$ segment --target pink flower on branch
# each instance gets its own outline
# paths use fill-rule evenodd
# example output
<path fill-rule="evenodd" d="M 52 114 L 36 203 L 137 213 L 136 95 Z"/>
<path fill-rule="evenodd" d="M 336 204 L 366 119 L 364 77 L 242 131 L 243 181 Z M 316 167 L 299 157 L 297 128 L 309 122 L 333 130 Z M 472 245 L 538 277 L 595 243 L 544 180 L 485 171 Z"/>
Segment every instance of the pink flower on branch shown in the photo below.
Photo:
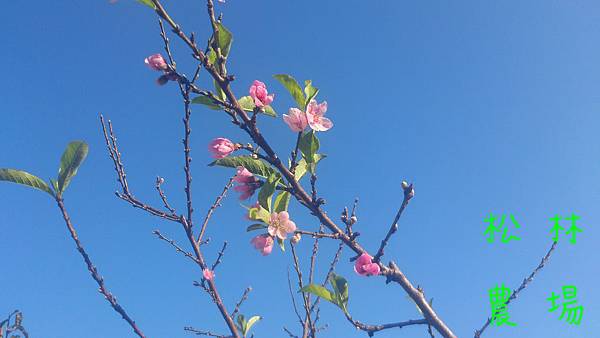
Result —
<path fill-rule="evenodd" d="M 308 124 L 307 115 L 298 108 L 289 108 L 289 115 L 283 113 L 283 118 L 284 122 L 288 125 L 291 130 L 295 132 L 301 132 L 306 128 Z"/>
<path fill-rule="evenodd" d="M 274 98 L 274 94 L 269 95 L 265 83 L 255 80 L 249 89 L 249 93 L 254 102 L 255 106 L 261 108 L 270 105 Z"/>
<path fill-rule="evenodd" d="M 266 234 L 262 234 L 264 235 L 259 235 L 253 238 L 252 237 L 251 243 L 255 248 L 256 249 L 260 251 L 263 256 L 269 255 L 272 251 L 273 245 L 274 245 L 274 241 L 272 237 Z"/>
<path fill-rule="evenodd" d="M 380 272 L 380 268 L 378 264 L 372 262 L 372 257 L 368 253 L 364 253 L 355 261 L 354 269 L 356 273 L 362 276 L 366 276 L 379 275 Z"/>
<path fill-rule="evenodd" d="M 241 193 L 239 199 L 243 200 L 247 199 L 253 195 L 256 190 L 259 186 L 259 182 L 253 174 L 245 168 L 241 166 L 237 168 L 237 172 L 234 178 L 233 181 L 239 184 L 234 187 L 234 190 Z"/>
<path fill-rule="evenodd" d="M 234 151 L 238 149 L 238 148 L 233 142 L 228 139 L 224 138 L 216 138 L 210 142 L 208 148 L 212 154 L 213 158 L 220 159 L 224 158 L 230 154 Z"/>
<path fill-rule="evenodd" d="M 213 271 L 207 268 L 203 269 L 203 277 L 207 280 L 213 280 L 215 275 Z"/>
<path fill-rule="evenodd" d="M 330 129 L 333 125 L 332 121 L 323 116 L 327 110 L 327 102 L 323 102 L 319 104 L 314 99 L 310 101 L 307 107 L 306 115 L 307 117 L 308 123 L 313 130 L 318 131 L 326 131 Z"/>
<path fill-rule="evenodd" d="M 167 63 L 161 54 L 154 54 L 152 55 L 147 57 L 144 61 L 147 66 L 152 69 L 158 71 L 164 71 L 168 69 Z"/>
<path fill-rule="evenodd" d="M 286 239 L 288 233 L 292 233 L 296 230 L 296 226 L 294 222 L 289 219 L 289 215 L 287 211 L 283 211 L 278 213 L 272 213 L 271 216 L 268 228 L 268 233 L 272 236 L 277 236 L 279 239 L 284 240 Z"/>

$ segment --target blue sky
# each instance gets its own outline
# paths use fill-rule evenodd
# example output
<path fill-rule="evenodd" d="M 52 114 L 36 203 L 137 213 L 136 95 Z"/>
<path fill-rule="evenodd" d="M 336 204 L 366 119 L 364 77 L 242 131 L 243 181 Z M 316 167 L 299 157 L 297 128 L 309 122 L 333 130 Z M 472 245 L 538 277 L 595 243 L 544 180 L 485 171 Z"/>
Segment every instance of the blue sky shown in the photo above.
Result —
<path fill-rule="evenodd" d="M 484 337 L 594 337 L 600 329 L 597 254 L 600 187 L 599 78 L 600 7 L 596 1 L 409 2 L 405 1 L 230 1 L 218 7 L 235 39 L 228 69 L 237 76 L 232 88 L 241 97 L 254 79 L 263 80 L 276 95 L 273 106 L 281 115 L 293 102 L 271 75 L 288 72 L 300 80 L 309 79 L 320 89 L 319 100 L 327 100 L 334 129 L 321 135 L 322 151 L 330 156 L 319 167 L 319 192 L 327 201 L 325 208 L 333 219 L 358 196 L 360 243 L 374 253 L 401 201 L 400 180 L 414 181 L 416 192 L 384 257 L 395 260 L 413 283 L 422 286 L 442 318 L 461 337 L 469 337 L 490 313 L 486 290 L 502 282 L 514 289 L 535 266 L 551 244 L 550 216 L 577 213 L 583 230 L 574 246 L 562 241 L 550 263 L 508 309 L 516 327 L 490 327 Z M 82 138 L 90 144 L 90 155 L 64 197 L 81 238 L 112 291 L 149 337 L 184 337 L 183 325 L 227 332 L 209 298 L 191 282 L 200 278 L 195 267 L 150 233 L 155 228 L 183 243 L 181 229 L 135 210 L 114 196 L 117 185 L 99 128 L 99 112 L 113 120 L 135 196 L 159 205 L 152 183 L 157 175 L 165 176 L 167 194 L 180 211 L 184 207 L 181 106 L 176 85 L 156 86 L 154 73 L 143 65 L 144 56 L 163 51 L 154 13 L 132 1 L 71 1 L 5 3 L 1 14 L 4 81 L 0 82 L 1 141 L 0 166 L 25 169 L 45 178 L 55 176 L 61 152 L 68 141 Z M 41 193 L 2 183 L 0 198 L 1 313 L 20 308 L 32 337 L 129 337 L 133 334 L 96 291 L 53 202 Z M 211 262 L 225 239 L 230 245 L 216 277 L 227 306 L 231 309 L 247 285 L 255 289 L 241 311 L 266 317 L 255 327 L 256 337 L 285 336 L 282 326 L 299 331 L 288 296 L 286 274 L 292 258 L 279 252 L 263 258 L 250 246 L 237 196 L 232 193 L 215 215 L 208 231 L 213 243 L 204 250 Z M 233 171 L 209 166 L 206 144 L 214 137 L 225 136 L 244 143 L 248 139 L 221 114 L 194 106 L 192 143 L 196 215 L 201 218 Z M 375 323 L 418 318 L 418 312 L 398 286 L 386 286 L 380 279 L 355 276 L 346 251 L 336 270 L 350 282 L 350 313 L 362 322 Z M 585 312 L 581 326 L 569 325 L 548 311 L 547 297 L 565 285 L 575 285 Z M 195 30 L 200 40 L 208 38 L 209 27 L 202 1 L 165 1 L 165 5 L 186 31 Z M 490 214 L 513 214 L 521 225 L 518 242 L 488 244 L 485 240 L 483 219 Z M 261 119 L 262 129 L 280 154 L 289 153 L 295 139 L 281 119 Z M 331 304 L 322 304 L 322 317 L 329 326 L 322 337 L 362 337 Z M 298 226 L 316 230 L 316 221 L 295 204 L 290 211 Z M 424 328 L 416 327 L 379 333 L 377 337 L 425 337 Z M 173 47 L 180 68 L 192 73 L 188 50 L 175 40 Z M 335 243 L 324 243 L 317 271 L 323 276 L 335 249 Z M 299 250 L 309 252 L 311 243 L 304 239 Z"/>

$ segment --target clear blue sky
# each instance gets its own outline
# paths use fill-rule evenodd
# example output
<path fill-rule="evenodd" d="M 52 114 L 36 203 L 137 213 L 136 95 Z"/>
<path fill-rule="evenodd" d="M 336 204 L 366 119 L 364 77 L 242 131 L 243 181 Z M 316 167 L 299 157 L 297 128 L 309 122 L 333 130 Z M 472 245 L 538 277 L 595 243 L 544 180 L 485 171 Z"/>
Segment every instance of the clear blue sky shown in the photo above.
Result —
<path fill-rule="evenodd" d="M 484 337 L 595 337 L 599 331 L 598 204 L 600 196 L 599 71 L 600 5 L 594 1 L 419 1 L 230 1 L 218 7 L 235 38 L 229 69 L 237 77 L 233 87 L 240 97 L 254 79 L 263 80 L 276 95 L 274 107 L 282 114 L 293 102 L 271 76 L 287 72 L 299 79 L 312 79 L 329 105 L 328 116 L 336 123 L 332 130 L 321 135 L 322 150 L 330 156 L 320 165 L 319 192 L 327 201 L 326 209 L 334 219 L 356 197 L 360 197 L 358 228 L 363 246 L 374 252 L 401 202 L 401 179 L 415 182 L 416 193 L 384 258 L 393 258 L 413 282 L 424 288 L 438 312 L 460 337 L 470 337 L 490 313 L 487 290 L 500 282 L 514 289 L 550 247 L 550 216 L 577 213 L 583 230 L 575 246 L 562 241 L 549 265 L 508 310 L 517 327 L 492 327 Z M 181 107 L 176 85 L 156 86 L 154 73 L 143 65 L 144 56 L 163 51 L 154 13 L 132 1 L 69 1 L 5 2 L 0 13 L 3 79 L 0 83 L 1 142 L 0 167 L 24 168 L 45 178 L 55 176 L 61 152 L 68 141 L 82 138 L 90 144 L 90 155 L 64 198 L 82 239 L 112 291 L 150 337 L 181 337 L 183 325 L 227 332 L 206 294 L 191 284 L 200 277 L 195 267 L 150 233 L 157 228 L 184 244 L 181 229 L 136 211 L 112 195 L 118 186 L 99 131 L 98 113 L 103 113 L 114 121 L 133 191 L 139 198 L 159 204 L 152 185 L 157 174 L 167 178 L 166 191 L 178 209 L 184 208 Z M 130 329 L 97 293 L 53 202 L 45 194 L 4 183 L 0 187 L 0 277 L 0 314 L 20 308 L 32 337 L 133 337 Z M 255 288 L 242 313 L 266 317 L 255 327 L 256 337 L 283 337 L 282 325 L 298 332 L 287 289 L 286 274 L 292 256 L 278 252 L 263 258 L 252 247 L 235 193 L 217 212 L 208 231 L 213 242 L 205 251 L 212 262 L 224 239 L 231 244 L 216 277 L 227 306 L 231 309 L 247 285 Z M 210 167 L 205 145 L 214 137 L 225 136 L 238 141 L 248 141 L 240 130 L 231 126 L 224 115 L 195 106 L 192 138 L 196 214 L 201 217 L 233 171 Z M 416 318 L 420 315 L 398 286 L 386 286 L 381 279 L 355 276 L 347 251 L 336 271 L 349 278 L 351 315 L 366 323 L 378 323 Z M 577 285 L 585 314 L 579 327 L 558 320 L 558 313 L 548 313 L 547 296 L 568 284 Z M 167 7 L 187 31 L 196 30 L 200 41 L 209 36 L 203 1 L 165 1 Z M 483 219 L 489 214 L 514 214 L 521 225 L 519 242 L 487 244 Z M 362 337 L 331 304 L 324 304 L 322 317 L 329 325 L 322 337 Z M 288 153 L 295 137 L 280 119 L 263 119 L 262 129 L 282 155 Z M 295 205 L 291 216 L 301 228 L 316 229 L 316 221 Z M 422 327 L 379 333 L 377 337 L 425 337 Z M 177 41 L 173 47 L 181 68 L 192 74 L 188 51 Z M 324 243 L 318 269 L 322 276 L 335 248 Z M 300 250 L 308 252 L 311 241 L 303 240 Z"/>

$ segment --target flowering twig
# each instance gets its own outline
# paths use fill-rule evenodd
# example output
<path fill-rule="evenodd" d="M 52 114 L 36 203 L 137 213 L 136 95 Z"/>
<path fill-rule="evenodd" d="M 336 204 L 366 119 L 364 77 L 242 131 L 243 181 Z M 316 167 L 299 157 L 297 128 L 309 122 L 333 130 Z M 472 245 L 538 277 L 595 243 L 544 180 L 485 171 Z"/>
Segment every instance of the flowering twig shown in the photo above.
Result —
<path fill-rule="evenodd" d="M 503 305 L 507 306 L 512 300 L 517 298 L 519 293 L 525 289 L 533 280 L 536 275 L 545 265 L 548 261 L 552 253 L 556 249 L 557 242 L 553 242 L 550 248 L 545 255 L 541 260 L 537 267 L 531 272 L 529 276 L 525 278 L 519 287 L 513 292 L 509 298 Z M 491 317 L 488 317 L 485 323 L 480 329 L 475 331 L 474 337 L 479 338 L 491 323 L 492 319 Z"/>

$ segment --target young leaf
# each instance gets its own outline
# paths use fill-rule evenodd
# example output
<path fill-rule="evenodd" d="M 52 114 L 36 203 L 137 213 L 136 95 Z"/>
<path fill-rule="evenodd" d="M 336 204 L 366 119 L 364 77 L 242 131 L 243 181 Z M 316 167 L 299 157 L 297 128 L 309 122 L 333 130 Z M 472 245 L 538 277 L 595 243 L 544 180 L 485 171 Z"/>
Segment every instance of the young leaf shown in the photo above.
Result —
<path fill-rule="evenodd" d="M 223 56 L 226 57 L 228 56 L 230 51 L 233 39 L 233 37 L 230 31 L 223 26 L 222 23 L 218 22 L 216 24 L 218 28 L 218 38 L 217 42 Z"/>
<path fill-rule="evenodd" d="M 302 90 L 298 83 L 292 76 L 285 74 L 278 74 L 273 77 L 278 80 L 288 91 L 292 96 L 296 103 L 298 108 L 302 110 L 305 109 L 305 105 L 306 99 Z"/>
<path fill-rule="evenodd" d="M 239 329 L 243 332 L 244 332 L 246 327 L 247 323 L 243 315 L 241 314 L 239 314 L 236 319 L 238 325 L 238 329 Z"/>
<path fill-rule="evenodd" d="M 4 181 L 11 182 L 28 186 L 45 192 L 49 194 L 54 197 L 54 194 L 50 188 L 43 180 L 36 176 L 24 171 L 12 169 L 4 168 L 0 168 L 0 181 Z"/>
<path fill-rule="evenodd" d="M 319 91 L 317 88 L 312 86 L 312 81 L 310 80 L 306 80 L 305 82 L 305 86 L 304 91 L 306 97 L 305 108 L 304 106 L 305 111 L 306 109 L 311 100 L 315 98 Z"/>
<path fill-rule="evenodd" d="M 266 178 L 274 174 L 276 174 L 275 170 L 266 163 L 259 159 L 255 159 L 250 156 L 231 156 L 216 160 L 209 164 L 209 166 L 219 166 L 235 168 L 242 166 L 255 175 Z"/>
<path fill-rule="evenodd" d="M 268 211 L 272 211 L 271 205 L 272 203 L 272 196 L 274 193 L 279 180 L 280 180 L 280 176 L 276 174 L 271 174 L 265 182 L 262 187 L 258 195 L 258 200 L 260 205 Z"/>
<path fill-rule="evenodd" d="M 307 163 L 315 163 L 316 157 L 316 152 L 319 150 L 320 144 L 315 132 L 313 131 L 309 131 L 301 135 L 299 144 L 299 148 L 303 155 Z"/>
<path fill-rule="evenodd" d="M 198 104 L 202 104 L 213 110 L 221 110 L 221 107 L 214 102 L 211 98 L 201 95 L 192 99 L 191 103 Z"/>
<path fill-rule="evenodd" d="M 335 304 L 333 292 L 320 285 L 316 284 L 309 284 L 301 289 L 302 292 L 307 292 L 324 299 Z"/>
<path fill-rule="evenodd" d="M 78 169 L 87 156 L 89 148 L 85 142 L 79 141 L 73 141 L 68 144 L 61 158 L 58 176 L 58 193 L 62 194 L 68 186 L 71 180 L 77 173 Z"/>
<path fill-rule="evenodd" d="M 238 99 L 238 102 L 243 110 L 251 112 L 254 110 L 255 106 L 255 105 L 252 98 L 249 96 L 245 96 Z"/>
<path fill-rule="evenodd" d="M 246 330 L 244 333 L 244 335 L 245 337 L 255 323 L 262 319 L 262 317 L 258 316 L 253 316 L 247 321 Z"/>
<path fill-rule="evenodd" d="M 248 214 L 250 219 L 253 220 L 258 220 L 263 221 L 263 222 L 268 224 L 270 221 L 271 214 L 265 209 L 261 207 L 257 208 L 250 208 Z"/>
<path fill-rule="evenodd" d="M 247 227 L 246 231 L 248 232 L 256 230 L 264 229 L 268 227 L 264 224 L 256 223 L 257 224 L 253 224 Z"/>
<path fill-rule="evenodd" d="M 273 106 L 267 105 L 269 106 L 265 106 L 263 110 L 261 110 L 261 114 L 262 113 L 269 116 L 273 117 L 277 117 L 277 113 L 275 111 L 272 107 Z"/>
<path fill-rule="evenodd" d="M 279 238 L 277 238 L 277 241 L 280 248 L 284 253 L 285 251 L 285 244 L 284 240 L 283 240 Z"/>
<path fill-rule="evenodd" d="M 274 212 L 276 212 L 287 211 L 289 203 L 291 196 L 289 192 L 287 191 L 283 191 L 275 198 L 274 207 Z"/>
<path fill-rule="evenodd" d="M 295 171 L 295 179 L 298 181 L 304 176 L 308 169 L 308 166 L 305 159 L 304 158 L 299 161 L 298 162 Z M 322 159 L 326 157 L 326 155 L 320 154 L 315 154 L 314 158 L 315 160 L 315 164 L 319 162 Z"/>
<path fill-rule="evenodd" d="M 151 8 L 152 9 L 156 9 L 156 8 L 154 4 L 151 0 L 137 0 L 138 2 Z"/>
<path fill-rule="evenodd" d="M 330 284 L 331 284 L 340 307 L 345 311 L 347 306 L 349 296 L 348 295 L 348 284 L 346 279 L 341 276 L 332 273 L 329 279 Z"/>

